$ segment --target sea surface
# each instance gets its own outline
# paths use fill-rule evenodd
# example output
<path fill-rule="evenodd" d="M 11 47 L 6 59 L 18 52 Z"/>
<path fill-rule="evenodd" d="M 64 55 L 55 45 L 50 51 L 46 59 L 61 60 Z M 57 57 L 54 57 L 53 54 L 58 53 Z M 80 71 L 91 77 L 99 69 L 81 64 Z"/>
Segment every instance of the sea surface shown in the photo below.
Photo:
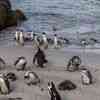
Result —
<path fill-rule="evenodd" d="M 39 33 L 44 32 L 45 32 L 48 34 L 52 34 L 56 33 L 62 36 L 69 38 L 76 38 L 83 37 L 85 36 L 86 38 L 90 37 L 94 37 L 98 39 L 100 39 L 100 0 L 10 0 L 12 4 L 12 9 L 21 9 L 25 14 L 28 18 L 29 19 L 25 22 L 21 24 L 22 25 L 17 28 L 23 29 L 25 31 L 31 31 Z M 0 34 L 0 45 L 5 45 L 12 44 L 13 39 L 14 35 L 15 27 L 10 29 L 4 30 Z M 54 33 L 53 28 L 53 27 L 57 29 L 56 30 Z M 10 32 L 8 31 L 11 30 Z"/>

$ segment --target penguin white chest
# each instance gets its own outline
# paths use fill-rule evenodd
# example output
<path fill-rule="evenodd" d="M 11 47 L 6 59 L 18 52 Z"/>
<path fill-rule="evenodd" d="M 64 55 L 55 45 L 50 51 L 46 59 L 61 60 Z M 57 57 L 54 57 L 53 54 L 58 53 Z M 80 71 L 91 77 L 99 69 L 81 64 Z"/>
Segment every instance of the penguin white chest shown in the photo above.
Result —
<path fill-rule="evenodd" d="M 57 37 L 54 37 L 54 42 L 56 45 L 58 41 Z"/>
<path fill-rule="evenodd" d="M 44 42 L 47 42 L 47 39 L 45 35 L 43 35 L 43 38 Z"/>
<path fill-rule="evenodd" d="M 5 83 L 4 79 L 0 78 L 0 84 L 1 92 L 4 93 L 8 93 L 8 89 Z"/>
<path fill-rule="evenodd" d="M 82 77 L 83 83 L 89 84 L 90 82 L 90 80 L 87 74 L 88 73 L 82 73 Z"/>
<path fill-rule="evenodd" d="M 18 65 L 22 65 L 25 64 L 25 60 L 24 59 L 20 59 L 18 63 Z"/>

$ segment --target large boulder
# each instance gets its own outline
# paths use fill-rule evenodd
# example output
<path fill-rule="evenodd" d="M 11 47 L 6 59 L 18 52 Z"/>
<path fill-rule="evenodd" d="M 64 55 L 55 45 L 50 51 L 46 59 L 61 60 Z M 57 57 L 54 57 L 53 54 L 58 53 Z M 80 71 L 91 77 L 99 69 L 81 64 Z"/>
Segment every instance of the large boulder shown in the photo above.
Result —
<path fill-rule="evenodd" d="M 0 5 L 2 5 L 6 7 L 7 9 L 11 9 L 11 4 L 9 0 L 0 0 Z"/>
<path fill-rule="evenodd" d="M 0 0 L 0 30 L 5 28 L 9 26 L 17 25 L 18 23 L 18 22 L 26 20 L 26 17 L 22 11 L 18 9 L 14 11 L 12 10 L 11 9 L 11 4 L 9 0 Z"/>

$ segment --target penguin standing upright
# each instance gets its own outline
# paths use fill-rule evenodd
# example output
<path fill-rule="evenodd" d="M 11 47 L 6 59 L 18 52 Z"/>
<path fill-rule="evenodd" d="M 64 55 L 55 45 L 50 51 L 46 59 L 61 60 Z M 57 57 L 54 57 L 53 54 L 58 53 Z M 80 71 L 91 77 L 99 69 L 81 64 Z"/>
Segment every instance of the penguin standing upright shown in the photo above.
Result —
<path fill-rule="evenodd" d="M 53 81 L 49 82 L 48 83 L 48 88 L 49 94 L 51 99 L 49 100 L 61 100 L 61 96 L 60 95 L 56 89 L 55 84 L 54 85 Z"/>
<path fill-rule="evenodd" d="M 19 43 L 19 36 L 20 32 L 18 31 L 16 31 L 15 35 L 16 45 L 20 44 Z"/>
<path fill-rule="evenodd" d="M 41 50 L 38 46 L 38 49 L 35 55 L 34 54 L 33 63 L 34 64 L 36 60 L 39 68 L 40 67 L 43 68 L 44 66 L 44 64 L 48 62 L 45 57 L 45 55 L 43 51 L 44 50 Z"/>
<path fill-rule="evenodd" d="M 92 84 L 93 80 L 92 82 L 93 78 L 91 73 L 88 69 L 84 68 L 82 69 L 81 70 L 81 80 L 83 85 L 87 85 Z"/>
<path fill-rule="evenodd" d="M 33 36 L 33 30 L 31 33 L 31 39 L 32 41 L 34 37 Z"/>
<path fill-rule="evenodd" d="M 54 34 L 54 48 L 58 48 L 58 41 L 57 34 Z"/>
<path fill-rule="evenodd" d="M 20 33 L 19 40 L 21 45 L 24 45 L 24 36 L 22 30 Z"/>
<path fill-rule="evenodd" d="M 37 33 L 36 35 L 34 32 L 33 37 L 33 46 L 37 48 L 39 45 Z"/>
<path fill-rule="evenodd" d="M 44 31 L 42 34 L 43 44 L 43 46 L 46 50 L 48 47 L 48 41 L 46 35 L 46 33 Z"/>

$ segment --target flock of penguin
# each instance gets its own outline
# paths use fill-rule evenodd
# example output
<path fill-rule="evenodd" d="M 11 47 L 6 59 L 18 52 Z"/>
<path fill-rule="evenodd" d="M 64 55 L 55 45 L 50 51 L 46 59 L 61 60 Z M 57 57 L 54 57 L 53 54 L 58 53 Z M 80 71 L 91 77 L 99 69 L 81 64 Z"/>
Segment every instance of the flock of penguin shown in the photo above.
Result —
<path fill-rule="evenodd" d="M 81 62 L 82 62 L 79 56 L 74 56 L 70 59 L 69 59 L 66 69 L 66 71 L 72 72 L 79 71 L 81 74 L 81 80 L 83 85 L 88 85 L 93 83 L 93 77 L 91 73 L 87 68 L 81 67 Z M 16 73 L 10 72 L 8 73 L 1 73 L 0 76 L 0 92 L 1 94 L 5 94 L 5 95 L 10 93 L 11 91 L 10 84 L 12 81 L 16 81 L 17 79 L 16 75 L 14 74 Z M 44 68 L 44 64 L 49 62 L 47 61 L 49 60 L 47 60 L 44 52 L 40 47 L 41 41 L 37 39 L 36 35 L 34 34 L 35 37 L 33 41 L 34 41 L 34 43 L 37 47 L 37 51 L 33 58 L 33 65 L 36 61 L 37 65 L 37 67 L 39 67 Z M 24 79 L 26 84 L 30 86 L 31 85 L 36 85 L 40 83 L 41 81 L 41 80 L 37 74 L 35 72 L 31 71 L 26 71 L 24 75 Z M 48 82 L 48 89 L 50 97 L 50 100 L 62 100 L 60 95 L 58 91 L 57 90 L 55 83 L 53 81 L 49 81 L 51 82 Z M 27 61 L 25 57 L 22 56 L 15 60 L 14 65 L 17 71 L 24 71 L 26 68 L 28 62 Z M 58 85 L 58 89 L 62 91 L 67 90 L 72 90 L 77 88 L 76 84 L 75 84 L 69 80 L 65 80 Z M 21 43 L 23 46 L 24 42 L 24 38 L 21 32 L 20 35 L 17 31 L 16 33 L 16 41 L 17 43 Z M 46 48 L 47 48 L 48 43 L 47 40 L 46 35 L 45 33 L 41 34 L 43 35 L 43 39 L 42 43 L 45 49 Z M 0 60 L 0 68 L 4 68 L 2 67 L 7 66 L 5 62 L 1 57 Z M 55 33 L 54 38 L 54 47 L 57 48 L 58 48 L 57 36 Z"/>
<path fill-rule="evenodd" d="M 22 31 L 16 31 L 15 38 L 17 45 L 20 44 L 20 45 L 24 45 L 25 41 L 30 40 L 33 42 L 33 46 L 35 44 L 37 46 L 41 46 L 42 45 L 45 49 L 48 48 L 48 45 L 53 45 L 55 49 L 56 48 L 60 48 L 62 45 L 63 44 L 69 44 L 69 40 L 63 37 L 58 37 L 57 33 L 56 35 L 55 33 L 52 40 L 52 38 L 48 38 L 45 32 L 44 31 L 40 37 L 38 34 L 31 32 L 29 32 L 31 33 L 26 36 L 25 35 Z"/>

